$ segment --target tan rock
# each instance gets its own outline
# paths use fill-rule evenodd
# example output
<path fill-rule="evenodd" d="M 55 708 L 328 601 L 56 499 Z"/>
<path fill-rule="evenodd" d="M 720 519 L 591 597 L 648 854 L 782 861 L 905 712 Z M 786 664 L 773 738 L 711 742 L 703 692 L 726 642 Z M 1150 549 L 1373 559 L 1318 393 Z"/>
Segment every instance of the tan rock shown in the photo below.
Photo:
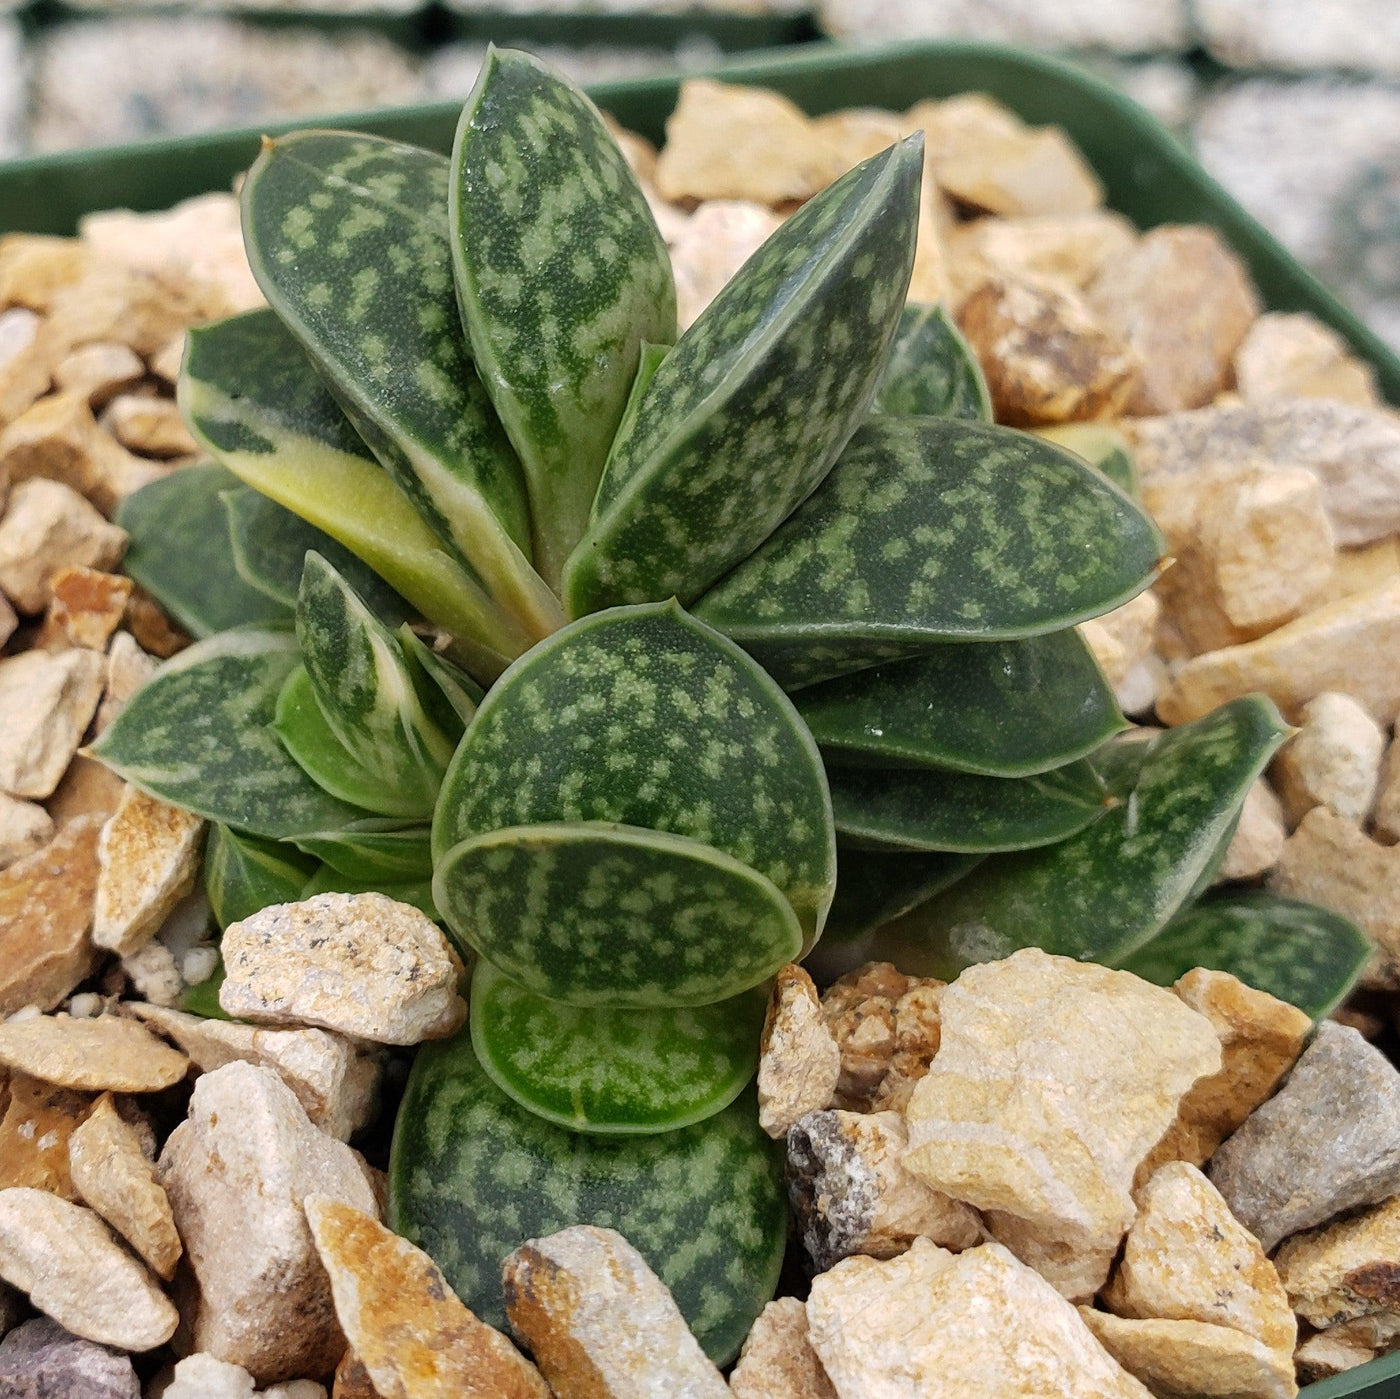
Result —
<path fill-rule="evenodd" d="M 80 395 L 93 410 L 99 409 L 117 395 L 138 384 L 145 377 L 146 367 L 140 357 L 126 345 L 113 342 L 92 342 L 71 351 L 53 368 L 54 383 L 60 392 Z"/>
<path fill-rule="evenodd" d="M 225 929 L 222 948 L 227 977 L 220 990 L 220 1005 L 230 1016 L 271 1024 L 304 1023 L 383 1043 L 406 1044 L 452 1035 L 465 1019 L 466 1007 L 456 989 L 462 970 L 440 929 L 418 910 L 377 893 L 348 894 L 327 893 L 296 903 L 269 907 Z"/>
<path fill-rule="evenodd" d="M 947 246 L 955 300 L 959 302 L 992 276 L 1044 283 L 1062 290 L 1081 290 L 1093 281 L 1106 261 L 1129 250 L 1137 239 L 1136 231 L 1125 217 L 1102 208 L 1064 215 L 1045 215 L 1017 218 L 987 218 L 971 220 L 950 231 Z"/>
<path fill-rule="evenodd" d="M 1359 1318 L 1314 1334 L 1297 1349 L 1294 1358 L 1300 1382 L 1311 1383 L 1325 1379 L 1367 1363 L 1392 1350 L 1400 1339 L 1400 1315 L 1394 1312 Z"/>
<path fill-rule="evenodd" d="M 1155 592 L 1149 590 L 1139 594 L 1126 604 L 1079 625 L 1080 634 L 1093 653 L 1111 686 L 1120 687 L 1139 664 L 1153 653 L 1155 637 L 1162 610 L 1161 603 Z"/>
<path fill-rule="evenodd" d="M 15 306 L 0 312 L 0 369 L 7 369 L 15 360 L 24 358 L 35 342 L 42 322 L 40 317 L 28 308 Z"/>
<path fill-rule="evenodd" d="M 50 596 L 44 630 L 52 635 L 55 643 L 48 649 L 62 649 L 75 646 L 104 652 L 124 615 L 133 587 L 129 578 L 79 565 L 63 567 L 50 579 Z"/>
<path fill-rule="evenodd" d="M 364 1213 L 327 1197 L 311 1196 L 305 1202 L 306 1216 L 321 1259 L 330 1278 L 337 1316 L 350 1346 L 383 1399 L 547 1399 L 551 1393 L 538 1372 L 504 1335 L 482 1322 L 461 1303 L 429 1256 Z"/>
<path fill-rule="evenodd" d="M 1315 806 L 1326 806 L 1338 816 L 1359 825 L 1366 819 L 1376 795 L 1385 738 L 1380 727 L 1364 708 L 1347 694 L 1326 691 L 1304 704 L 1301 713 L 1301 728 L 1282 749 L 1270 769 L 1290 824 L 1295 825 Z"/>
<path fill-rule="evenodd" d="M 647 1399 L 664 1393 L 670 1399 L 728 1399 L 729 1389 L 688 1328 L 668 1290 L 626 1239 L 614 1231 L 581 1224 L 521 1245 L 505 1259 L 502 1267 L 507 1313 L 513 1332 L 525 1343 L 558 1399 Z"/>
<path fill-rule="evenodd" d="M 692 78 L 682 84 L 678 104 L 666 124 L 667 139 L 656 164 L 656 186 L 667 200 L 747 200 L 770 206 L 808 199 L 844 172 L 840 156 L 795 104 L 773 91 Z"/>
<path fill-rule="evenodd" d="M 42 848 L 54 835 L 54 822 L 44 808 L 33 803 L 16 799 L 0 792 L 0 870 L 7 869 L 18 861 Z"/>
<path fill-rule="evenodd" d="M 41 613 L 49 600 L 53 577 L 66 566 L 79 564 L 109 571 L 121 558 L 128 540 L 125 532 L 110 524 L 76 492 L 56 480 L 25 480 L 12 491 L 9 506 L 0 522 L 0 585 L 21 613 Z"/>
<path fill-rule="evenodd" d="M 1400 744 L 1392 737 L 1383 762 L 1376 801 L 1373 810 L 1374 831 L 1378 838 L 1391 843 L 1400 842 Z"/>
<path fill-rule="evenodd" d="M 191 435 L 174 400 L 150 395 L 125 394 L 114 398 L 103 414 L 100 425 L 124 447 L 139 456 L 167 459 L 190 456 L 199 452 L 198 444 Z"/>
<path fill-rule="evenodd" d="M 1090 303 L 1108 330 L 1121 336 L 1141 358 L 1142 370 L 1131 412 L 1157 414 L 1207 405 L 1231 382 L 1233 358 L 1260 309 L 1246 269 L 1217 233 L 1203 226 L 1167 226 L 1152 229 L 1127 251 L 1106 261 L 1089 290 Z"/>
<path fill-rule="evenodd" d="M 89 816 L 98 817 L 98 828 L 115 812 L 126 785 L 122 779 L 98 761 L 79 754 L 74 757 L 58 786 L 46 805 L 50 815 L 60 830 L 70 821 Z"/>
<path fill-rule="evenodd" d="M 332 1399 L 381 1399 L 379 1392 L 374 1386 L 366 1370 L 351 1350 L 346 1351 L 335 1371 L 332 1393 Z"/>
<path fill-rule="evenodd" d="M 1242 807 L 1239 821 L 1219 871 L 1219 879 L 1227 881 L 1255 879 L 1267 873 L 1276 865 L 1288 835 L 1281 802 L 1266 780 L 1262 776 L 1250 787 Z"/>
<path fill-rule="evenodd" d="M 732 200 L 712 200 L 700 205 L 674 240 L 671 253 L 676 284 L 678 320 L 682 330 L 689 327 L 752 254 L 778 227 L 782 220 L 761 204 Z"/>
<path fill-rule="evenodd" d="M 71 1177 L 68 1153 L 70 1138 L 91 1111 L 93 1099 L 40 1081 L 22 1073 L 11 1073 L 8 1080 L 8 1101 L 0 1127 L 0 1189 L 27 1187 L 49 1192 L 68 1200 L 79 1199 Z"/>
<path fill-rule="evenodd" d="M 1252 1337 L 1228 1328 L 1193 1321 L 1129 1320 L 1080 1307 L 1087 1326 L 1117 1362 L 1161 1399 L 1294 1399 L 1298 1392 L 1291 1353 L 1274 1352 Z"/>
<path fill-rule="evenodd" d="M 803 1303 L 794 1297 L 783 1297 L 768 1303 L 753 1325 L 730 1377 L 730 1390 L 736 1399 L 838 1399 L 837 1393 L 810 1344 L 806 1309 Z"/>
<path fill-rule="evenodd" d="M 200 1071 L 209 1072 L 238 1060 L 274 1070 L 294 1094 L 314 1125 L 338 1140 L 347 1140 L 369 1121 L 374 1109 L 379 1078 L 378 1063 L 341 1036 L 319 1029 L 269 1029 L 197 1016 L 140 1002 L 127 1002 L 121 1008 L 174 1041 Z"/>
<path fill-rule="evenodd" d="M 127 702 L 153 675 L 158 662 L 144 651 L 129 632 L 122 631 L 113 636 L 107 651 L 106 677 L 103 697 L 94 722 L 99 734 L 121 711 Z"/>
<path fill-rule="evenodd" d="M 1312 1231 L 1294 1236 L 1281 1246 L 1275 1262 L 1293 1309 L 1313 1326 L 1323 1329 L 1367 1315 L 1400 1311 L 1400 1197 L 1396 1197 Z"/>
<path fill-rule="evenodd" d="M 1055 1394 L 1085 1399 L 1147 1399 L 1147 1391 L 1121 1369 L 1096 1342 L 1073 1307 L 1047 1283 L 996 1243 L 955 1256 L 921 1240 L 908 1253 L 887 1262 L 853 1257 L 814 1279 L 807 1307 L 811 1343 L 839 1395 L 867 1399 L 903 1399 L 916 1394 L 944 1394 L 953 1399 L 1034 1399 Z"/>
<path fill-rule="evenodd" d="M 793 1126 L 787 1137 L 787 1177 L 798 1233 L 818 1272 L 855 1253 L 887 1259 L 905 1251 L 918 1236 L 956 1252 L 980 1242 L 984 1234 L 976 1210 L 928 1186 L 904 1168 L 901 1160 L 909 1142 L 902 1115 L 892 1110 L 861 1114 L 837 1110 L 810 1112 Z"/>
<path fill-rule="evenodd" d="M 777 973 L 763 1029 L 757 1083 L 760 1125 L 773 1138 L 783 1137 L 794 1123 L 807 1112 L 828 1107 L 832 1100 L 841 1068 L 841 1052 L 822 1014 L 821 1003 L 810 975 L 801 967 L 791 963 Z"/>
<path fill-rule="evenodd" d="M 1237 389 L 1245 402 L 1281 398 L 1325 398 L 1364 407 L 1380 406 L 1373 368 L 1350 353 L 1349 344 L 1341 335 L 1307 313 L 1274 313 L 1260 315 L 1236 352 L 1234 365 Z"/>
<path fill-rule="evenodd" d="M 87 650 L 75 649 L 56 655 L 34 650 L 0 660 L 0 789 L 18 797 L 45 798 L 54 792 L 77 748 L 100 697 L 104 667 L 101 657 Z"/>
<path fill-rule="evenodd" d="M 39 313 L 48 311 L 58 290 L 78 280 L 93 261 L 91 253 L 76 239 L 43 235 L 16 233 L 0 237 L 0 305 L 21 305 Z"/>
<path fill-rule="evenodd" d="M 936 1190 L 1003 1217 L 987 1219 L 993 1235 L 1046 1261 L 1073 1298 L 1096 1291 L 1135 1212 L 1131 1192 L 1134 1171 L 1175 1118 L 1180 1100 L 1196 1079 L 1221 1069 L 1221 1045 L 1209 1021 L 1167 991 L 1123 973 L 1026 948 L 1003 961 L 968 968 L 942 997 L 942 1046 L 908 1106 L 910 1147 L 903 1164 Z"/>
<path fill-rule="evenodd" d="M 898 114 L 879 108 L 864 107 L 844 109 L 812 118 L 809 123 L 812 130 L 834 150 L 841 170 L 847 170 L 899 142 L 905 134 L 904 124 Z"/>
<path fill-rule="evenodd" d="M 162 1279 L 171 1279 L 182 1250 L 167 1197 L 156 1180 L 154 1164 L 147 1159 L 136 1131 L 118 1115 L 110 1095 L 104 1095 L 68 1141 L 71 1180 L 83 1202 L 103 1218 Z"/>
<path fill-rule="evenodd" d="M 142 1264 L 127 1253 L 93 1212 L 48 1193 L 26 1188 L 0 1190 L 0 1278 L 30 1295 L 31 1303 L 76 1336 L 124 1350 L 142 1352 L 163 1344 L 175 1331 L 179 1315 Z"/>
<path fill-rule="evenodd" d="M 186 334 L 182 331 L 174 335 L 158 350 L 150 356 L 148 362 L 151 372 L 166 383 L 173 386 L 177 383 L 184 356 Z"/>
<path fill-rule="evenodd" d="M 0 1026 L 0 1063 L 57 1085 L 81 1091 L 136 1093 L 157 1092 L 183 1080 L 189 1060 L 133 1021 L 108 1015 L 93 1019 L 57 1014 L 13 1019 Z"/>
<path fill-rule="evenodd" d="M 1379 723 L 1388 724 L 1400 713 L 1400 669 L 1392 661 L 1400 651 L 1400 577 L 1371 592 L 1337 602 L 1307 614 L 1254 641 L 1203 654 L 1183 664 L 1159 702 L 1159 714 L 1168 725 L 1188 722 L 1231 700 L 1257 691 L 1269 695 L 1289 719 L 1297 719 L 1305 702 L 1329 690 L 1341 690 L 1360 702 Z"/>
<path fill-rule="evenodd" d="M 329 1373 L 344 1350 L 344 1341 L 336 1321 L 329 1280 L 319 1260 L 301 1205 L 307 1195 L 320 1194 L 370 1213 L 376 1209 L 374 1195 L 354 1151 L 315 1129 L 291 1092 L 273 1071 L 243 1063 L 231 1063 L 197 1079 L 188 1116 L 169 1137 L 159 1159 L 158 1178 L 166 1190 L 199 1290 L 188 1306 L 185 1318 L 194 1347 L 246 1368 L 264 1385 L 297 1376 Z"/>
<path fill-rule="evenodd" d="M 1022 427 L 1116 416 L 1136 390 L 1139 368 L 1137 357 L 1118 336 L 1106 330 L 1075 292 L 1024 281 L 995 278 L 986 281 L 960 306 L 959 325 L 981 363 L 992 397 L 997 421 Z"/>

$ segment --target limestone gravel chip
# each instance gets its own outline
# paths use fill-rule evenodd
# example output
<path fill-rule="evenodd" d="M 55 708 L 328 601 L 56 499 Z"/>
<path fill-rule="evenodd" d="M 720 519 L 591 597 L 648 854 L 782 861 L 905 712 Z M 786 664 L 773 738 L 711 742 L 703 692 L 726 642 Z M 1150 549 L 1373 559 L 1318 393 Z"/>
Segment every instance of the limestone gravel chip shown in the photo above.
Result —
<path fill-rule="evenodd" d="M 0 1189 L 21 1186 L 44 1190 L 76 1203 L 80 1197 L 70 1175 L 69 1139 L 89 1114 L 93 1101 L 90 1096 L 59 1088 L 22 1073 L 10 1073 L 7 1080 L 8 1099 L 0 1126 Z"/>
<path fill-rule="evenodd" d="M 1225 881 L 1254 880 L 1266 874 L 1277 864 L 1288 835 L 1281 802 L 1265 778 L 1261 777 L 1250 787 L 1241 810 L 1239 821 L 1220 868 L 1218 879 Z"/>
<path fill-rule="evenodd" d="M 1400 744 L 1392 735 L 1383 764 L 1378 792 L 1373 811 L 1373 824 L 1375 833 L 1379 838 L 1391 843 L 1400 842 Z"/>
<path fill-rule="evenodd" d="M 54 832 L 53 820 L 41 805 L 0 794 L 0 872 L 40 849 L 51 839 Z"/>
<path fill-rule="evenodd" d="M 841 1052 L 824 1018 L 816 987 L 808 973 L 795 963 L 781 968 L 776 976 L 761 1037 L 757 1087 L 760 1124 L 768 1135 L 780 1139 L 804 1113 L 828 1107 L 833 1098 L 841 1068 Z"/>
<path fill-rule="evenodd" d="M 76 1336 L 46 1317 L 29 1320 L 9 1333 L 0 1344 L 0 1391 L 9 1399 L 141 1399 L 141 1386 L 129 1357 Z"/>
<path fill-rule="evenodd" d="M 1339 333 L 1307 313 L 1270 312 L 1258 317 L 1236 353 L 1234 364 L 1237 391 L 1246 402 L 1293 398 L 1325 398 L 1362 407 L 1381 406 L 1372 366 L 1352 354 L 1346 340 Z"/>
<path fill-rule="evenodd" d="M 31 650 L 0 660 L 0 790 L 18 798 L 45 799 L 53 794 L 71 762 L 101 697 L 104 667 L 102 657 L 93 651 L 72 648 L 55 655 L 39 650 Z"/>
<path fill-rule="evenodd" d="M 1347 694 L 1327 691 L 1302 706 L 1301 729 L 1282 749 L 1273 763 L 1272 774 L 1291 826 L 1297 824 L 1312 807 L 1326 806 L 1343 819 L 1361 825 L 1369 814 L 1378 787 L 1385 737 L 1380 727 L 1364 708 Z"/>
<path fill-rule="evenodd" d="M 1320 1329 L 1372 1314 L 1392 1312 L 1400 1308 L 1400 1196 L 1287 1241 L 1280 1249 L 1276 1261 L 1288 1297 L 1299 1316 Z"/>
<path fill-rule="evenodd" d="M 753 1325 L 730 1377 L 730 1389 L 736 1399 L 840 1399 L 811 1345 L 805 1305 L 795 1297 L 782 1297 L 768 1303 Z"/>
<path fill-rule="evenodd" d="M 59 391 L 79 394 L 91 409 L 99 410 L 118 394 L 139 384 L 145 376 L 146 367 L 141 358 L 127 346 L 116 342 L 94 342 L 79 346 L 63 357 L 56 365 L 53 372 L 54 383 Z"/>
<path fill-rule="evenodd" d="M 151 1093 L 161 1091 L 183 1080 L 189 1060 L 134 1021 L 107 1014 L 92 1020 L 53 1013 L 0 1024 L 0 1063 L 62 1087 L 89 1092 Z"/>

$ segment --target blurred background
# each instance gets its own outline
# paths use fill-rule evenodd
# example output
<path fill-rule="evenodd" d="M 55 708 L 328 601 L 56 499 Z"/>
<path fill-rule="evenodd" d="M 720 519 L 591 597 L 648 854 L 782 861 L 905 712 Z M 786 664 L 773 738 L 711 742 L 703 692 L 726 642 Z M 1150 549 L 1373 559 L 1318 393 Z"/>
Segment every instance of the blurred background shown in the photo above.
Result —
<path fill-rule="evenodd" d="M 133 0 L 0 0 L 0 156 L 111 143 L 286 117 L 466 96 L 489 38 L 533 48 L 585 82 L 664 68 L 707 67 L 731 51 L 833 37 L 850 43 L 957 36 L 997 39 L 1063 55 L 1120 85 L 1175 130 L 1213 174 L 1400 349 L 1400 0 L 965 0 L 667 0 L 206 0 L 177 6 Z"/>

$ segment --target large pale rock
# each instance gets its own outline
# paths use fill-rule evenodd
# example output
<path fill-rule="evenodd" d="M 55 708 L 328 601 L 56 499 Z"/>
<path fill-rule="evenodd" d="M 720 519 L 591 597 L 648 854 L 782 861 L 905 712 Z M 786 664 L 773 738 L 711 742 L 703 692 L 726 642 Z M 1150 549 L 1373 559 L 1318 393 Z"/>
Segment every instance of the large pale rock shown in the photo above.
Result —
<path fill-rule="evenodd" d="M 1314 1327 L 1325 1328 L 1368 1315 L 1400 1310 L 1400 1197 L 1394 1197 L 1358 1214 L 1288 1240 L 1276 1255 L 1278 1272 L 1294 1310 Z"/>
<path fill-rule="evenodd" d="M 1344 337 L 1307 313 L 1275 313 L 1259 316 L 1235 354 L 1235 381 L 1240 396 L 1247 402 L 1292 398 L 1325 398 L 1362 407 L 1378 407 L 1380 401 L 1371 365 L 1353 355 Z"/>
<path fill-rule="evenodd" d="M 95 893 L 97 835 L 101 826 L 115 811 L 126 785 L 121 778 L 96 760 L 77 754 L 46 806 L 59 831 L 78 818 L 95 817 L 93 844 L 93 898 Z"/>
<path fill-rule="evenodd" d="M 1195 1081 L 1221 1068 L 1221 1045 L 1209 1021 L 1174 996 L 1131 975 L 1026 948 L 1003 961 L 968 968 L 942 997 L 942 1046 L 908 1105 L 910 1147 L 903 1164 L 932 1188 L 996 1215 L 987 1221 L 992 1233 L 1021 1256 L 1033 1257 L 1071 1297 L 1091 1296 L 1106 1278 L 1113 1254 L 1135 1215 L 1131 1186 L 1138 1165 L 1176 1117 L 1180 1100 Z"/>
<path fill-rule="evenodd" d="M 819 1272 L 856 1253 L 885 1259 L 900 1254 L 918 1237 L 925 1237 L 956 1252 L 980 1241 L 983 1235 L 979 1218 L 972 1208 L 933 1189 L 906 1170 L 901 1161 L 909 1140 L 901 1113 L 890 1111 L 861 1114 L 837 1110 L 809 1112 L 789 1130 L 787 1142 L 788 1185 L 800 1237 Z"/>
<path fill-rule="evenodd" d="M 75 1336 L 50 1319 L 41 1317 L 27 1322 L 10 1332 L 0 1344 L 0 1391 L 9 1399 L 141 1399 L 141 1386 L 129 1357 Z"/>
<path fill-rule="evenodd" d="M 158 1177 L 166 1192 L 199 1289 L 186 1317 L 194 1347 L 246 1368 L 263 1384 L 332 1370 L 345 1345 L 336 1321 L 330 1286 L 305 1220 L 302 1201 L 310 1194 L 324 1195 L 371 1214 L 376 1211 L 375 1195 L 354 1151 L 315 1129 L 291 1091 L 272 1070 L 236 1061 L 198 1078 L 187 1119 L 174 1130 L 160 1155 Z"/>
<path fill-rule="evenodd" d="M 702 203 L 677 234 L 670 248 L 676 285 L 678 323 L 682 330 L 688 328 L 747 260 L 780 225 L 782 220 L 764 205 L 741 200 L 712 200 Z"/>
<path fill-rule="evenodd" d="M 550 1392 L 537 1370 L 504 1335 L 482 1322 L 460 1302 L 431 1258 L 366 1214 L 334 1200 L 314 1195 L 305 1201 L 307 1221 L 331 1283 L 337 1316 L 347 1341 L 383 1399 L 549 1399 Z"/>
<path fill-rule="evenodd" d="M 97 889 L 93 938 L 96 945 L 126 956 L 148 943 L 179 902 L 192 890 L 198 873 L 205 823 L 201 818 L 128 786 L 114 815 L 104 827 L 99 846 L 100 872 Z"/>
<path fill-rule="evenodd" d="M 1016 218 L 986 218 L 969 221 L 952 230 L 946 242 L 955 297 L 960 301 L 992 276 L 1046 283 L 1059 288 L 1081 289 L 1091 282 L 1107 260 L 1128 250 L 1138 236 L 1127 218 L 1101 208 L 1068 215 L 1045 215 Z"/>
<path fill-rule="evenodd" d="M 1242 807 L 1239 820 L 1220 868 L 1218 878 L 1225 881 L 1252 880 L 1266 874 L 1277 864 L 1288 835 L 1281 802 L 1265 778 L 1259 777 L 1250 787 Z"/>
<path fill-rule="evenodd" d="M 79 280 L 92 263 L 92 254 L 77 239 L 35 234 L 9 234 L 0 239 L 0 303 L 23 306 L 41 313 L 51 310 L 55 296 L 63 288 Z"/>
<path fill-rule="evenodd" d="M 233 1017 L 273 1024 L 303 1023 L 382 1043 L 410 1044 L 451 1035 L 463 1022 L 467 1009 L 456 988 L 462 969 L 440 929 L 419 910 L 378 893 L 324 893 L 297 903 L 271 906 L 226 928 L 221 946 L 227 977 L 220 990 L 220 1006 Z"/>
<path fill-rule="evenodd" d="M 103 677 L 102 657 L 90 651 L 75 648 L 56 655 L 33 649 L 0 661 L 0 789 L 16 797 L 47 798 L 55 791 L 77 748 L 100 699 Z"/>
<path fill-rule="evenodd" d="M 101 820 L 92 816 L 78 816 L 70 820 L 46 846 L 0 872 L 0 1016 L 7 1016 L 30 1004 L 46 1010 L 58 1005 L 92 970 L 96 957 L 90 936 L 98 872 L 97 849 Z"/>
<path fill-rule="evenodd" d="M 375 1104 L 379 1079 L 378 1062 L 342 1036 L 318 1029 L 271 1029 L 193 1015 L 178 1010 L 131 1001 L 122 1008 L 172 1040 L 202 1073 L 239 1061 L 271 1069 L 285 1082 L 315 1125 L 337 1140 L 347 1140 L 370 1120 Z"/>
<path fill-rule="evenodd" d="M 736 1399 L 840 1399 L 810 1344 L 806 1307 L 795 1297 L 783 1297 L 770 1302 L 756 1320 L 745 1341 L 739 1358 L 730 1376 L 730 1390 Z"/>
<path fill-rule="evenodd" d="M 138 1352 L 152 1349 L 171 1338 L 179 1315 L 143 1266 L 121 1247 L 94 1212 L 42 1191 L 24 1188 L 0 1190 L 0 1278 L 28 1294 L 34 1305 L 72 1333 L 90 1341 Z"/>
<path fill-rule="evenodd" d="M 103 1218 L 162 1279 L 171 1279 L 182 1250 L 167 1196 L 155 1178 L 155 1167 L 143 1151 L 139 1134 L 119 1116 L 109 1094 L 100 1099 L 85 1121 L 73 1133 L 68 1144 L 71 1178 L 83 1202 Z"/>
<path fill-rule="evenodd" d="M 332 1399 L 382 1399 L 367 1372 L 352 1350 L 348 1350 L 336 1369 L 333 1381 Z"/>
<path fill-rule="evenodd" d="M 1370 811 L 1376 793 L 1385 741 L 1383 731 L 1367 711 L 1347 694 L 1326 691 L 1301 707 L 1301 731 L 1294 735 L 1276 757 L 1271 772 L 1290 824 L 1296 825 L 1309 810 L 1323 805 L 1340 817 L 1360 826 Z"/>
<path fill-rule="evenodd" d="M 108 1014 L 92 1019 L 56 1014 L 12 1020 L 0 1026 L 0 1063 L 57 1085 L 79 1091 L 137 1093 L 158 1092 L 183 1080 L 189 1064 L 185 1055 L 167 1045 L 133 1021 Z"/>
<path fill-rule="evenodd" d="M 104 652 L 123 618 L 134 587 L 132 579 L 79 565 L 64 567 L 50 581 L 51 593 L 42 631 L 47 649 L 54 650 L 77 646 Z"/>
<path fill-rule="evenodd" d="M 828 1107 L 833 1098 L 841 1068 L 841 1051 L 823 1016 L 820 1000 L 809 973 L 794 963 L 779 969 L 773 988 L 761 1039 L 757 1087 L 760 1125 L 772 1138 L 782 1137 L 803 1114 Z"/>
<path fill-rule="evenodd" d="M 1270 1250 L 1282 1239 L 1322 1223 L 1342 1211 L 1376 1203 L 1400 1191 L 1400 1075 L 1380 1051 L 1368 1044 L 1355 1030 L 1325 1019 L 1280 1090 L 1248 1118 L 1212 1159 L 1208 1173 L 1238 1219 Z"/>
<path fill-rule="evenodd" d="M 814 1279 L 807 1308 L 811 1344 L 842 1399 L 908 1399 L 916 1395 L 946 1395 L 950 1399 L 1035 1399 L 1056 1394 L 1084 1399 L 1147 1399 L 1148 1391 L 1121 1369 L 1095 1340 L 1076 1311 L 1049 1284 L 1000 1245 L 988 1244 L 956 1256 L 919 1240 L 909 1252 L 891 1261 L 851 1258 Z"/>
<path fill-rule="evenodd" d="M 22 1186 L 46 1191 L 75 1202 L 80 1196 L 70 1176 L 69 1145 L 72 1136 L 89 1114 L 93 1101 L 90 1097 L 48 1084 L 23 1073 L 10 1073 L 6 1084 L 8 1099 L 0 1126 L 0 1189 Z"/>
<path fill-rule="evenodd" d="M 0 793 L 0 872 L 41 848 L 54 836 L 54 822 L 42 806 Z"/>
<path fill-rule="evenodd" d="M 664 1393 L 670 1399 L 729 1399 L 728 1387 L 689 1330 L 669 1292 L 636 1250 L 617 1232 L 581 1224 L 524 1244 L 503 1261 L 506 1311 L 513 1331 L 525 1343 L 558 1399 L 648 1399 Z"/>

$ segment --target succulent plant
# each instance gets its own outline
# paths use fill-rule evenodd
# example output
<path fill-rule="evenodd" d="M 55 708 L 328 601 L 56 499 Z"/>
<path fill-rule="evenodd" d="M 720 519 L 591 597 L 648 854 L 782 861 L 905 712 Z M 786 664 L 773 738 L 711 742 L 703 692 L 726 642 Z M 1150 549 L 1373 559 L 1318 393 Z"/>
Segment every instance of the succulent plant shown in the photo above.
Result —
<path fill-rule="evenodd" d="M 1363 954 L 1344 924 L 1278 901 L 1210 905 L 1171 921 L 1209 885 L 1247 790 L 1285 732 L 1271 704 L 1249 699 L 1160 738 L 1130 733 L 1075 624 L 1127 602 L 1157 575 L 1162 539 L 1134 497 L 1122 443 L 1100 428 L 1055 441 L 992 424 L 978 365 L 941 309 L 906 305 L 923 163 L 917 138 L 866 160 L 790 217 L 678 340 L 669 260 L 644 197 L 598 112 L 583 94 L 525 54 L 493 51 L 463 112 L 452 158 L 352 132 L 312 131 L 269 140 L 243 187 L 245 241 L 270 307 L 193 333 L 179 389 L 189 426 L 216 463 L 175 474 L 125 503 L 131 570 L 199 640 L 142 689 L 96 744 L 96 755 L 134 783 L 213 822 L 205 881 L 221 923 L 311 891 L 378 889 L 422 906 L 479 960 L 468 1037 L 420 1053 L 395 1137 L 395 1225 L 426 1245 L 470 1304 L 495 1315 L 497 1255 L 528 1234 L 580 1219 L 627 1222 L 718 1359 L 729 1355 L 774 1281 L 784 1224 L 770 1153 L 740 1095 L 754 1068 L 766 978 L 827 938 L 829 964 L 896 945 L 908 970 L 951 970 L 1030 942 L 1170 978 L 1183 955 L 1237 968 L 1268 930 L 1273 983 L 1322 1008 L 1351 983 Z M 684 1235 L 689 1273 L 665 1246 Z"/>

